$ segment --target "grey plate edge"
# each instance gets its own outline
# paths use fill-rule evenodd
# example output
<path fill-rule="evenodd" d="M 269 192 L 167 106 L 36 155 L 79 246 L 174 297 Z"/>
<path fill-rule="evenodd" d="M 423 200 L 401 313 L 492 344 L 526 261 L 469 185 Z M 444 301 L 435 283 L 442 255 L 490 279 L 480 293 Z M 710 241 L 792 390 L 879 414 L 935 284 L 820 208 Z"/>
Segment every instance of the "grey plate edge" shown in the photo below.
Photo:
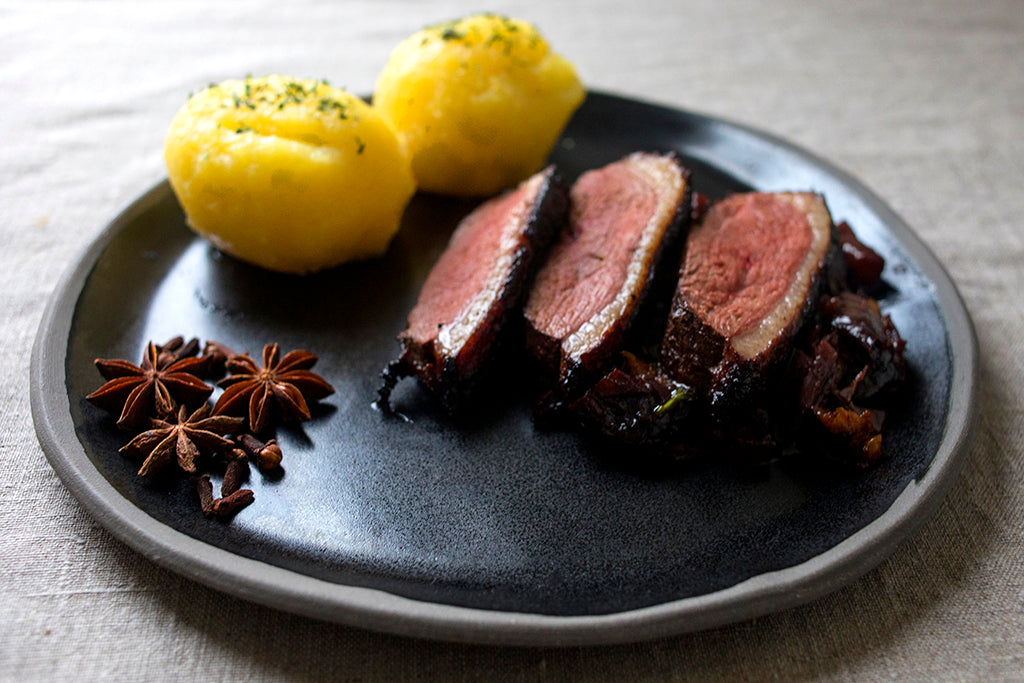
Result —
<path fill-rule="evenodd" d="M 159 565 L 218 590 L 243 599 L 314 618 L 391 633 L 440 640 L 493 644 L 541 646 L 596 645 L 639 641 L 720 626 L 800 605 L 838 589 L 877 566 L 934 514 L 962 468 L 976 421 L 978 345 L 973 325 L 959 293 L 943 266 L 904 221 L 860 181 L 820 157 L 771 134 L 717 117 L 702 116 L 737 129 L 807 159 L 857 193 L 879 217 L 935 287 L 952 348 L 953 368 L 946 426 L 941 443 L 924 478 L 909 485 L 886 512 L 864 528 L 827 551 L 799 565 L 755 576 L 730 588 L 700 596 L 612 614 L 565 617 L 475 609 L 413 600 L 378 590 L 331 583 L 243 557 L 199 541 L 155 520 L 120 494 L 90 462 L 76 436 L 66 393 L 45 389 L 66 386 L 65 363 L 72 318 L 80 291 L 103 250 L 120 229 L 171 191 L 166 180 L 156 185 L 121 212 L 82 254 L 54 290 L 41 319 L 30 361 L 30 401 L 37 437 L 50 464 L 68 489 L 97 521 L 120 540 Z M 673 111 L 678 109 L 629 97 L 640 104 Z"/>

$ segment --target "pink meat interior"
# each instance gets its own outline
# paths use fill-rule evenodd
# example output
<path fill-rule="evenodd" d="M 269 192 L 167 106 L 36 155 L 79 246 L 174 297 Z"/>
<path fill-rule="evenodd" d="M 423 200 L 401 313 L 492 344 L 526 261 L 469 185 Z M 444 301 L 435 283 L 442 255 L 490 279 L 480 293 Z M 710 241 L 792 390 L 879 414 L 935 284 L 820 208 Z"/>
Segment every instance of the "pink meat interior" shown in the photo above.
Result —
<path fill-rule="evenodd" d="M 529 211 L 539 182 L 528 182 L 508 194 L 490 200 L 479 207 L 465 219 L 453 235 L 447 248 L 430 273 L 420 293 L 417 304 L 409 314 L 407 336 L 420 342 L 436 339 L 442 328 L 455 322 L 480 295 L 492 277 L 506 227 L 513 223 L 519 224 Z"/>
<path fill-rule="evenodd" d="M 617 163 L 582 175 L 572 188 L 570 224 L 573 228 L 555 246 L 537 277 L 527 313 L 535 328 L 553 338 L 564 339 L 605 308 L 619 293 L 627 278 L 629 265 L 645 228 L 658 207 L 658 191 L 651 176 L 638 172 L 627 163 Z"/>
<path fill-rule="evenodd" d="M 811 247 L 813 232 L 807 216 L 790 202 L 772 195 L 755 193 L 732 197 L 713 206 L 700 226 L 690 234 L 680 290 L 696 313 L 724 337 L 731 339 L 754 329 L 775 309 L 789 290 Z"/>

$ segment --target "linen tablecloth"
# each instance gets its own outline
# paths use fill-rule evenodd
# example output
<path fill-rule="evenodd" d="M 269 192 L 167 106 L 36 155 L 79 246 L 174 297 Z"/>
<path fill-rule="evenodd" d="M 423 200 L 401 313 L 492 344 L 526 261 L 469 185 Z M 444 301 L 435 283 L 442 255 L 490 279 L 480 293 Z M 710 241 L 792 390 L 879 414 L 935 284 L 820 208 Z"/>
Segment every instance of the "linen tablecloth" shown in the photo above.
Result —
<path fill-rule="evenodd" d="M 1020 680 L 1024 675 L 1024 324 L 1024 7 L 1018 1 L 844 2 L 655 0 L 571 2 L 302 2 L 0 2 L 0 311 L 5 333 L 0 365 L 0 679 L 335 678 L 345 680 L 701 679 Z M 162 144 L 169 121 L 189 92 L 228 77 L 275 72 L 328 79 L 355 92 L 369 92 L 392 47 L 421 26 L 483 9 L 533 20 L 558 50 L 574 61 L 587 86 L 724 117 L 780 135 L 828 159 L 864 181 L 909 222 L 950 271 L 975 321 L 980 342 L 980 419 L 965 468 L 936 516 L 889 559 L 858 581 L 811 604 L 732 626 L 652 642 L 597 648 L 506 648 L 443 644 L 369 632 L 294 616 L 225 596 L 155 565 L 112 537 L 80 507 L 47 464 L 33 431 L 28 392 L 29 355 L 41 313 L 58 280 L 117 212 L 163 177 Z"/>

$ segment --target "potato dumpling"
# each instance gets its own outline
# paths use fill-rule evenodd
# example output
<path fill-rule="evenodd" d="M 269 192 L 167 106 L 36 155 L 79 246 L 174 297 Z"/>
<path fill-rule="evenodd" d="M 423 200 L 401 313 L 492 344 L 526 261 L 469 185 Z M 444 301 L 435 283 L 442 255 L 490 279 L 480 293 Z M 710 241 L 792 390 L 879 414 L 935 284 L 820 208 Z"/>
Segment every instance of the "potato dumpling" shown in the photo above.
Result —
<path fill-rule="evenodd" d="M 403 211 L 416 188 L 408 158 L 390 123 L 359 98 L 323 82 L 275 76 L 226 81 L 193 95 L 174 118 L 165 142 L 165 158 L 171 183 L 192 228 L 229 254 L 274 271 L 306 273 L 383 253 L 398 228 Z"/>
<path fill-rule="evenodd" d="M 517 183 L 541 167 L 563 128 L 585 95 L 572 63 L 552 51 L 540 33 L 528 22 L 488 14 L 473 16 L 423 29 L 395 47 L 377 82 L 373 104 L 391 120 L 411 155 L 414 174 L 421 189 L 460 196 L 488 195 Z"/>

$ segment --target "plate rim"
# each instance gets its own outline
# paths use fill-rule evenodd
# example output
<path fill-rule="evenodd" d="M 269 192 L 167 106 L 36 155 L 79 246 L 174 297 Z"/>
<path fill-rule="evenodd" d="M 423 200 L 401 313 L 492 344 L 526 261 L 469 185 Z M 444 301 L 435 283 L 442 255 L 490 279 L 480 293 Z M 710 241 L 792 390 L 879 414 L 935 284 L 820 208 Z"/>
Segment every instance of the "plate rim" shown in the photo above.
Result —
<path fill-rule="evenodd" d="M 633 642 L 720 626 L 795 607 L 825 595 L 862 576 L 892 554 L 901 542 L 909 539 L 935 513 L 962 468 L 977 419 L 978 342 L 974 327 L 961 295 L 943 265 L 906 222 L 861 181 L 817 155 L 775 135 L 715 116 L 639 98 L 588 90 L 588 99 L 640 105 L 667 115 L 683 114 L 709 124 L 724 125 L 802 158 L 849 189 L 872 210 L 931 283 L 946 326 L 952 358 L 951 386 L 942 438 L 925 475 L 909 484 L 886 511 L 842 542 L 799 564 L 754 576 L 722 590 L 640 608 L 595 615 L 561 616 L 472 608 L 408 598 L 377 589 L 333 583 L 235 554 L 187 535 L 159 521 L 121 495 L 88 458 L 75 432 L 66 387 L 65 363 L 73 315 L 84 284 L 105 249 L 122 228 L 172 192 L 165 178 L 123 209 L 85 249 L 66 272 L 48 299 L 33 345 L 30 363 L 30 404 L 37 438 L 49 463 L 72 494 L 100 524 L 120 540 L 158 565 L 235 597 L 301 615 L 384 632 L 438 640 L 489 644 L 547 646 L 594 645 Z"/>

